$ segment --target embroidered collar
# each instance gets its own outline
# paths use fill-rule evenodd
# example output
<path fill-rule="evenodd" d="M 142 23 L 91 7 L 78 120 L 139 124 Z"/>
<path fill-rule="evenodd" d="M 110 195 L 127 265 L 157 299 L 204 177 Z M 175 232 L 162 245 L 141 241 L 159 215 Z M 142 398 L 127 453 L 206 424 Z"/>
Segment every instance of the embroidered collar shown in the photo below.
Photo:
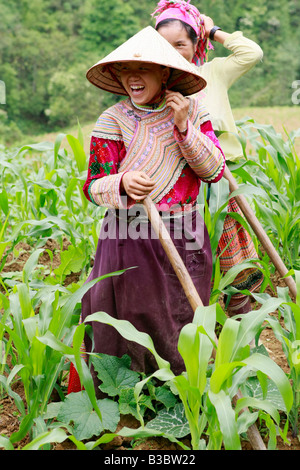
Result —
<path fill-rule="evenodd" d="M 166 107 L 166 98 L 159 104 L 146 105 L 142 106 L 141 106 L 137 104 L 130 98 L 132 104 L 136 109 L 147 112 L 151 113 L 156 112 L 162 112 Z"/>

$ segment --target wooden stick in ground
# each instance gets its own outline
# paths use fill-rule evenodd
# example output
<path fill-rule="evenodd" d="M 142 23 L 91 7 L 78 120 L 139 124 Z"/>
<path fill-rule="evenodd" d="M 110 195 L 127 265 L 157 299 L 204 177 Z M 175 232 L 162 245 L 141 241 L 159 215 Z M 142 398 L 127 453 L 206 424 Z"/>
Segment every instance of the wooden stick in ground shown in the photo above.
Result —
<path fill-rule="evenodd" d="M 143 201 L 143 204 L 146 210 L 149 219 L 153 227 L 155 232 L 159 238 L 163 247 L 182 286 L 193 311 L 195 311 L 198 306 L 203 306 L 201 299 L 187 270 L 186 267 L 175 246 L 166 227 L 163 222 L 154 204 L 148 195 Z M 266 450 L 265 445 L 255 424 L 254 424 L 248 428 L 247 435 L 253 449 L 256 450 Z M 235 397 L 235 401 L 242 396 L 239 391 L 239 395 Z M 216 343 L 217 345 L 217 338 L 215 338 Z"/>
<path fill-rule="evenodd" d="M 291 294 L 296 298 L 296 284 L 294 280 L 291 276 L 284 278 L 284 277 L 288 272 L 288 270 L 280 257 L 275 249 L 273 245 L 254 213 L 246 199 L 243 195 L 236 195 L 234 197 L 238 204 L 246 219 L 264 248 L 278 272 L 283 278 L 283 280 L 289 288 Z M 231 192 L 236 191 L 239 187 L 235 179 L 230 171 L 226 165 L 224 173 L 224 177 L 229 181 L 229 187 Z"/>

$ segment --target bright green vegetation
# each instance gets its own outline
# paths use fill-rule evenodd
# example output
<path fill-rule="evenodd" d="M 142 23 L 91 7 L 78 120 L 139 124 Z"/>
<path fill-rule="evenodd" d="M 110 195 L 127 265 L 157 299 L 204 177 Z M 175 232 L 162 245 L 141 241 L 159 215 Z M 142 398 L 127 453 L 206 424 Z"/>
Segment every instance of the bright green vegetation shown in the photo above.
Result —
<path fill-rule="evenodd" d="M 109 398 L 97 401 L 89 368 L 82 357 L 80 349 L 85 331 L 85 324 L 78 324 L 81 298 L 90 285 L 85 284 L 95 250 L 104 210 L 87 202 L 81 190 L 86 174 L 87 164 L 82 133 L 78 127 L 78 136 L 58 134 L 55 141 L 24 146 L 18 150 L 2 148 L 0 152 L 1 181 L 0 204 L 1 217 L 0 246 L 1 259 L 0 326 L 0 395 L 11 397 L 17 407 L 20 423 L 19 430 L 10 436 L 0 436 L 0 445 L 10 450 L 29 434 L 28 449 L 51 448 L 51 444 L 71 439 L 79 449 L 92 449 L 114 438 L 120 415 L 131 414 L 140 421 L 140 427 L 134 431 L 124 427 L 118 434 L 136 439 L 152 436 L 163 436 L 185 448 L 181 439 L 190 434 L 192 449 L 239 449 L 250 425 L 254 423 L 262 424 L 267 437 L 268 449 L 276 448 L 277 435 L 285 439 L 289 428 L 299 436 L 299 406 L 300 368 L 299 364 L 300 316 L 299 225 L 300 163 L 293 144 L 300 130 L 292 132 L 284 139 L 271 128 L 246 119 L 239 123 L 241 140 L 245 149 L 250 143 L 252 150 L 244 161 L 231 168 L 264 227 L 297 283 L 298 297 L 292 302 L 287 288 L 273 288 L 271 278 L 274 268 L 266 255 L 262 255 L 261 267 L 266 278 L 261 292 L 255 295 L 258 310 L 248 313 L 240 322 L 227 318 L 218 301 L 241 266 L 221 278 L 216 261 L 211 306 L 198 308 L 193 321 L 181 330 L 178 347 L 186 365 L 186 374 L 175 376 L 166 361 L 158 355 L 150 337 L 137 331 L 130 323 L 117 321 L 102 312 L 93 315 L 94 320 L 111 324 L 127 339 L 144 345 L 155 355 L 159 370 L 150 377 L 130 371 L 130 357 L 117 358 L 101 355 L 90 357 L 102 383 L 101 388 Z M 265 325 L 270 325 L 281 344 L 289 366 L 289 373 L 284 372 L 269 356 L 263 345 L 250 350 L 249 343 L 254 337 L 257 341 Z M 213 244 L 218 241 L 227 204 L 226 197 L 211 202 L 206 218 Z M 71 360 L 76 365 L 85 391 L 66 396 L 66 380 Z M 29 248 L 29 256 L 21 271 L 7 270 L 19 258 L 24 241 Z M 59 248 L 60 264 L 54 264 L 54 252 L 47 248 L 49 240 L 54 240 Z M 21 383 L 25 393 L 25 403 L 15 390 L 16 383 Z M 274 291 L 272 297 L 264 291 L 268 283 Z M 53 390 L 59 394 L 60 401 L 52 403 Z M 240 389 L 244 398 L 232 400 Z M 75 272 L 76 276 L 71 283 L 66 281 Z M 46 253 L 49 261 L 46 265 L 42 260 Z M 108 274 L 117 277 L 123 272 Z M 63 148 L 62 142 L 66 142 L 68 149 Z M 246 406 L 248 411 L 240 412 Z"/>

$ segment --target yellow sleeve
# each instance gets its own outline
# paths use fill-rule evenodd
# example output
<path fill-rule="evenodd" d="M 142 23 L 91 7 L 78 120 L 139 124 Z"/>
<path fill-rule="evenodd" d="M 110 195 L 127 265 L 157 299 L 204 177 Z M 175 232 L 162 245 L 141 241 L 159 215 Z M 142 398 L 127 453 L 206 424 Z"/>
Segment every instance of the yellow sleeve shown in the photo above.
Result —
<path fill-rule="evenodd" d="M 236 80 L 246 73 L 263 58 L 263 52 L 260 46 L 253 41 L 245 37 L 242 32 L 236 31 L 227 38 L 224 43 L 223 46 L 232 52 L 229 56 L 215 59 L 217 69 L 216 71 L 226 83 L 227 89 L 229 89 Z"/>

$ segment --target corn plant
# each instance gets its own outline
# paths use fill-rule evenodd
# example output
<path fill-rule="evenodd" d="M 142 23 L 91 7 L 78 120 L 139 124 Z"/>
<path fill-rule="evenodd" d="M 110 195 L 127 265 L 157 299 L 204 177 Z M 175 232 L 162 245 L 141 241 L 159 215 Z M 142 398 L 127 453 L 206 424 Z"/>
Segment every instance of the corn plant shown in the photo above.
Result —
<path fill-rule="evenodd" d="M 270 324 L 275 334 L 276 338 L 280 341 L 288 363 L 290 371 L 289 375 L 291 382 L 294 396 L 293 405 L 289 417 L 292 424 L 293 436 L 296 437 L 299 433 L 299 417 L 300 395 L 300 317 L 300 271 L 295 271 L 297 294 L 296 302 L 292 302 L 289 296 L 288 288 L 278 288 L 278 298 L 283 299 L 279 309 L 280 314 L 279 318 L 270 318 Z"/>
<path fill-rule="evenodd" d="M 78 308 L 82 295 L 94 284 L 103 278 L 98 279 L 79 287 L 73 292 L 57 284 L 40 287 L 38 291 L 30 288 L 28 281 L 28 270 L 33 267 L 32 259 L 29 259 L 23 273 L 23 282 L 15 285 L 8 299 L 3 302 L 5 310 L 0 322 L 0 333 L 6 332 L 8 339 L 4 349 L 13 356 L 13 368 L 8 378 L 2 375 L 0 381 L 4 389 L 15 401 L 20 413 L 21 424 L 19 430 L 11 436 L 10 442 L 15 443 L 22 439 L 26 434 L 31 432 L 37 419 L 45 413 L 53 391 L 59 385 L 58 380 L 59 376 L 66 368 L 66 360 L 72 357 L 80 371 L 92 407 L 102 420 L 101 413 L 97 404 L 92 377 L 80 355 L 80 347 L 83 341 L 84 325 L 77 327 L 79 313 Z M 11 381 L 19 376 L 24 388 L 26 408 L 18 395 L 12 392 L 10 385 Z M 122 274 L 122 271 L 102 277 Z M 37 259 L 39 252 L 35 252 L 32 256 Z"/>
<path fill-rule="evenodd" d="M 288 140 L 284 141 L 281 135 L 276 133 L 272 126 L 258 124 L 249 118 L 239 122 L 240 139 L 242 143 L 246 162 L 233 167 L 232 171 L 248 186 L 250 185 L 257 190 L 254 194 L 253 201 L 256 214 L 285 263 L 290 267 L 297 269 L 299 264 L 300 229 L 300 208 L 299 204 L 300 190 L 300 160 L 294 146 L 295 138 L 300 136 L 300 130 L 294 131 L 289 134 L 285 133 Z"/>
<path fill-rule="evenodd" d="M 257 419 L 258 412 L 249 413 L 239 416 L 239 412 L 247 405 L 265 412 L 272 417 L 278 427 L 280 419 L 278 411 L 271 401 L 255 399 L 248 397 L 237 400 L 236 407 L 232 406 L 232 399 L 243 382 L 255 372 L 265 386 L 267 375 L 275 383 L 282 397 L 286 413 L 291 410 L 293 399 L 292 389 L 286 376 L 279 366 L 268 357 L 259 353 L 250 354 L 249 342 L 253 339 L 270 312 L 282 302 L 277 299 L 271 299 L 257 311 L 244 315 L 240 322 L 233 319 L 226 319 L 217 346 L 214 334 L 217 319 L 223 323 L 224 315 L 217 304 L 206 307 L 200 307 L 196 310 L 193 322 L 184 326 L 180 333 L 178 344 L 178 349 L 185 362 L 186 373 L 176 376 L 172 373 L 169 363 L 159 356 L 149 335 L 137 331 L 129 322 L 115 319 L 103 312 L 98 312 L 87 317 L 86 322 L 99 321 L 115 327 L 122 336 L 128 340 L 137 342 L 153 353 L 158 365 L 158 370 L 135 386 L 135 395 L 139 410 L 139 396 L 144 386 L 151 376 L 170 383 L 179 395 L 183 405 L 191 436 L 193 449 L 221 449 L 222 442 L 227 450 L 241 448 L 240 434 L 245 432 Z M 214 350 L 216 354 L 214 364 L 211 358 Z M 141 426 L 144 427 L 143 417 L 140 415 Z M 208 443 L 202 438 L 205 433 L 208 438 Z"/>
<path fill-rule="evenodd" d="M 175 377 L 168 363 L 157 355 L 151 338 L 135 330 L 131 324 L 115 321 L 102 312 L 93 319 L 114 325 L 128 340 L 138 342 L 148 348 L 156 357 L 159 369 L 152 376 L 135 382 L 132 391 L 121 392 L 123 410 L 130 410 L 142 422 L 138 430 L 125 429 L 118 433 L 113 431 L 118 414 L 115 405 L 97 402 L 90 372 L 79 352 L 84 333 L 84 325 L 77 325 L 81 298 L 87 286 L 83 286 L 90 265 L 89 261 L 96 247 L 104 210 L 88 203 L 81 192 L 86 173 L 87 159 L 84 153 L 82 133 L 79 126 L 78 137 L 59 133 L 54 144 L 46 143 L 27 145 L 18 150 L 0 153 L 1 182 L 0 199 L 1 222 L 0 249 L 2 260 L 0 268 L 2 291 L 0 295 L 0 392 L 8 394 L 15 402 L 20 416 L 20 429 L 9 438 L 0 437 L 0 445 L 9 449 L 29 432 L 32 440 L 26 449 L 48 448 L 50 442 L 71 439 L 79 449 L 92 449 L 110 440 L 117 434 L 135 438 L 161 435 L 182 445 L 178 440 L 183 435 L 165 425 L 171 414 L 169 409 L 163 410 L 145 426 L 144 419 L 145 402 L 150 408 L 154 405 L 145 400 L 144 387 L 154 396 L 151 380 L 157 378 L 168 385 L 179 399 L 172 411 L 181 424 L 181 432 L 191 433 L 193 448 L 219 449 L 223 444 L 226 449 L 241 448 L 240 438 L 258 417 L 264 420 L 270 432 L 269 446 L 274 447 L 274 433 L 281 433 L 278 409 L 286 413 L 296 429 L 299 401 L 298 340 L 298 304 L 291 304 L 285 293 L 280 291 L 277 299 L 267 299 L 259 310 L 248 314 L 239 322 L 228 318 L 215 302 L 239 271 L 251 265 L 237 267 L 222 278 L 216 261 L 211 306 L 198 309 L 192 322 L 181 331 L 178 347 L 186 365 L 186 373 Z M 281 144 L 272 130 L 249 121 L 242 125 L 241 139 L 248 136 L 257 153 L 243 164 L 234 167 L 235 173 L 245 185 L 244 190 L 254 195 L 252 201 L 269 234 L 292 265 L 297 265 L 299 177 L 299 160 L 293 148 L 295 133 L 290 135 L 288 143 Z M 261 331 L 264 320 L 269 323 L 283 343 L 291 368 L 291 388 L 284 373 L 266 356 L 257 350 L 251 355 L 248 343 Z M 215 251 L 226 214 L 228 188 L 224 180 L 214 187 L 208 206 L 204 195 L 203 212 Z M 61 266 L 40 270 L 39 258 L 49 237 L 62 244 L 63 237 L 71 241 L 69 249 L 61 253 Z M 91 414 L 91 423 L 96 423 L 96 440 L 84 443 L 78 429 L 71 425 L 73 404 Z M 21 272 L 8 273 L 2 271 L 8 255 L 17 253 L 16 246 L 23 239 L 32 246 L 31 255 Z M 70 360 L 75 363 L 85 389 L 75 397 L 64 398 L 63 380 Z M 55 387 L 61 397 L 60 414 L 52 412 L 51 396 Z M 267 374 L 281 395 L 276 407 L 269 393 Z M 262 391 L 261 397 L 247 394 L 249 384 L 256 377 Z M 64 282 L 69 273 L 82 272 L 79 282 L 66 287 Z M 25 393 L 25 403 L 12 387 L 17 380 L 22 380 Z M 273 208 L 290 224 L 287 228 L 271 219 Z M 284 317 L 285 329 L 268 313 L 278 308 Z M 223 326 L 217 344 L 214 335 L 216 322 Z M 240 388 L 245 396 L 233 404 L 232 399 Z M 260 262 L 265 278 L 269 279 L 268 265 Z M 107 420 L 113 408 L 116 413 L 110 426 Z M 68 151 L 60 146 L 65 138 L 68 143 Z M 240 410 L 246 406 L 251 410 L 239 415 Z M 97 435 L 106 428 L 107 432 L 98 440 Z M 288 213 L 289 204 L 292 208 L 293 221 Z M 50 423 L 51 416 L 62 420 Z M 252 133 L 253 125 L 258 126 L 258 132 Z M 125 396 L 130 399 L 131 407 L 125 401 Z M 11 366 L 6 363 L 10 356 Z"/>
<path fill-rule="evenodd" d="M 20 430 L 11 436 L 11 443 L 18 442 L 28 431 L 32 434 L 36 421 L 44 412 L 55 387 L 63 400 L 63 392 L 59 386 L 67 366 L 63 354 L 37 339 L 46 335 L 55 337 L 57 341 L 63 339 L 66 347 L 72 343 L 74 331 L 79 315 L 78 308 L 81 296 L 86 289 L 82 284 L 86 278 L 91 256 L 95 249 L 95 243 L 101 219 L 101 209 L 93 220 L 88 212 L 88 204 L 82 193 L 82 188 L 87 162 L 83 149 L 82 135 L 79 128 L 78 137 L 59 135 L 54 143 L 45 143 L 28 145 L 11 152 L 4 152 L 0 154 L 1 182 L 0 207 L 3 221 L 0 236 L 1 270 L 9 254 L 16 254 L 15 246 L 24 239 L 32 246 L 31 254 L 22 271 L 10 273 L 1 271 L 1 284 L 6 294 L 1 294 L 0 339 L 1 353 L 0 376 L 0 392 L 9 394 L 14 400 L 20 414 Z M 49 237 L 61 242 L 64 236 L 71 241 L 68 250 L 61 252 L 61 262 L 60 267 L 40 270 L 39 258 Z M 24 388 L 26 407 L 18 395 L 12 390 L 12 384 L 20 379 Z M 81 278 L 76 285 L 64 286 L 66 276 L 73 272 L 82 272 Z M 73 155 L 68 154 L 66 150 L 59 148 L 64 137 L 68 140 Z M 100 413 L 93 395 L 94 390 L 92 386 L 91 398 L 98 413 Z M 7 359 L 10 355 L 12 366 L 10 371 L 7 365 Z M 51 260 L 52 253 L 48 251 Z"/>

